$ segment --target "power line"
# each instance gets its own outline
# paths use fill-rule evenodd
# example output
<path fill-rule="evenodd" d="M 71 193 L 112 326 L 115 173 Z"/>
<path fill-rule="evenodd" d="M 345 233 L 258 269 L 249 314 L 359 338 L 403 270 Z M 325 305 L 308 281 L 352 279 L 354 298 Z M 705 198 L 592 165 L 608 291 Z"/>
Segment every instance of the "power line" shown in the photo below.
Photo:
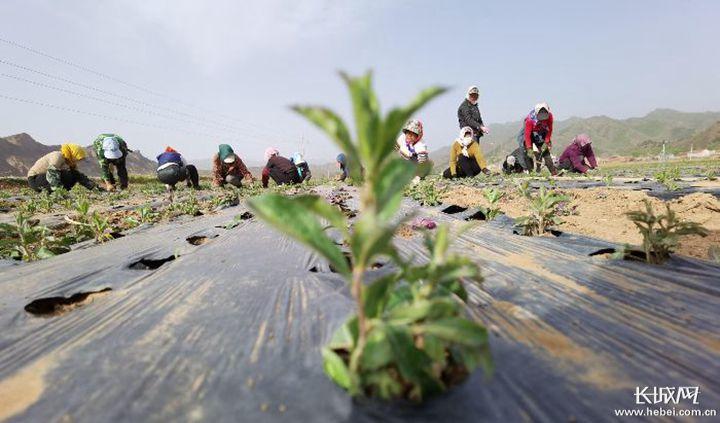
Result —
<path fill-rule="evenodd" d="M 55 56 L 17 42 L 0 37 L 0 41 L 9 45 L 49 59 L 77 69 L 120 84 L 133 88 L 151 95 L 169 100 L 207 113 L 211 113 L 233 121 L 240 123 L 237 119 L 223 114 L 205 109 L 198 106 L 155 91 L 134 83 L 128 82 L 104 73 L 76 63 L 72 61 Z M 262 126 L 250 123 L 243 123 L 246 125 L 258 128 L 262 128 Z"/>
<path fill-rule="evenodd" d="M 174 116 L 158 113 L 153 111 L 130 105 L 119 103 L 102 98 L 88 95 L 63 88 L 50 85 L 20 77 L 3 73 L 0 73 L 0 76 L 12 79 L 33 85 L 38 87 L 45 88 L 73 95 L 79 97 L 84 98 L 118 107 L 120 107 L 153 116 L 184 122 L 183 120 Z M 247 138 L 252 138 L 246 134 L 239 133 L 237 134 Z M 215 129 L 211 125 L 199 124 Z"/>
<path fill-rule="evenodd" d="M 0 59 L 0 63 L 18 69 L 72 85 L 117 98 L 137 104 L 165 111 L 190 118 L 202 122 L 208 122 L 224 129 L 231 129 L 242 134 L 242 130 L 219 122 L 195 116 L 191 114 L 165 107 L 153 104 L 127 96 L 68 79 L 15 63 Z M 267 134 L 255 132 L 254 135 L 266 137 Z M 31 82 L 27 79 L 22 81 L 36 85 L 42 83 Z M 277 134 L 271 134 L 273 137 L 283 139 Z M 19 79 L 18 77 L 8 76 L 12 78 Z M 48 86 L 49 89 L 58 89 Z"/>
<path fill-rule="evenodd" d="M 228 140 L 232 141 L 232 138 L 215 134 L 202 133 L 175 127 L 170 127 L 129 119 L 81 110 L 70 107 L 57 105 L 28 99 L 5 95 L 0 92 L 0 98 L 22 103 L 31 104 L 62 111 L 106 119 L 119 121 L 132 124 L 159 129 L 181 132 L 190 135 L 208 137 L 212 137 L 218 139 Z"/>

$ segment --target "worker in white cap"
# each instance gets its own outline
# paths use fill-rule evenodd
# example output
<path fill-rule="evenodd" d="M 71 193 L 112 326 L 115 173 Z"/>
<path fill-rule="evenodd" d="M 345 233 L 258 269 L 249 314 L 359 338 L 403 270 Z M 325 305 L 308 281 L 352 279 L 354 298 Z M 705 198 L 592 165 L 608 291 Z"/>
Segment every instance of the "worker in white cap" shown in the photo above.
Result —
<path fill-rule="evenodd" d="M 131 152 L 128 148 L 126 143 L 119 135 L 109 133 L 100 135 L 94 140 L 93 145 L 101 171 L 101 178 L 105 185 L 105 189 L 112 192 L 115 188 L 116 181 L 111 168 L 112 165 L 116 170 L 120 185 L 120 189 L 126 189 L 129 181 L 126 163 L 126 157 Z"/>

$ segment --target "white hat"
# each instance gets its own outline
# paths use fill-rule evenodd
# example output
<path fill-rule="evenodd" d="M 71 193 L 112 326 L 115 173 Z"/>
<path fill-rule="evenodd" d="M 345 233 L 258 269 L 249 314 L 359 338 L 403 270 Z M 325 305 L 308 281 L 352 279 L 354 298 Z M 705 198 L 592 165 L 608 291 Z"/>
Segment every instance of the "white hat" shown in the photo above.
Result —
<path fill-rule="evenodd" d="M 120 149 L 120 145 L 118 141 L 115 137 L 106 137 L 103 141 L 103 151 L 105 159 L 117 159 L 122 157 L 122 152 Z"/>
<path fill-rule="evenodd" d="M 516 160 L 515 156 L 511 155 L 507 157 L 506 160 L 509 166 L 513 166 L 516 164 Z"/>
<path fill-rule="evenodd" d="M 236 155 L 233 153 L 232 153 L 226 157 L 223 161 L 224 163 L 229 164 L 234 163 L 236 159 Z"/>

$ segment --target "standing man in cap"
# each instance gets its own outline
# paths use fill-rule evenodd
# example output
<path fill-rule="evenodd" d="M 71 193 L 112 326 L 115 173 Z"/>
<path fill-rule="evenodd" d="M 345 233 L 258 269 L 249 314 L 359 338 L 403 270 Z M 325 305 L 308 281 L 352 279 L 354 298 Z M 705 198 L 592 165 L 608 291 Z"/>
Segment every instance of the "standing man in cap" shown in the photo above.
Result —
<path fill-rule="evenodd" d="M 217 153 L 213 157 L 213 178 L 212 182 L 214 187 L 222 187 L 227 183 L 237 187 L 242 187 L 242 179 L 247 179 L 251 182 L 254 182 L 254 178 L 243 162 L 234 152 L 231 146 L 225 144 L 221 144 Z"/>
<path fill-rule="evenodd" d="M 467 127 L 471 128 L 473 133 L 473 139 L 477 142 L 477 146 L 480 156 L 483 156 L 479 142 L 479 138 L 488 133 L 489 129 L 484 125 L 478 105 L 479 95 L 479 90 L 477 86 L 472 86 L 467 89 L 466 97 L 460 105 L 457 112 L 459 126 L 461 129 Z M 481 172 L 488 174 L 489 170 L 485 167 L 483 167 Z"/>
<path fill-rule="evenodd" d="M 115 188 L 115 179 L 112 171 L 110 165 L 115 167 L 120 184 L 120 189 L 126 189 L 129 181 L 126 165 L 126 157 L 130 151 L 127 147 L 126 143 L 120 136 L 113 134 L 101 134 L 94 140 L 93 145 L 101 171 L 101 178 L 105 185 L 106 191 L 113 191 Z"/>

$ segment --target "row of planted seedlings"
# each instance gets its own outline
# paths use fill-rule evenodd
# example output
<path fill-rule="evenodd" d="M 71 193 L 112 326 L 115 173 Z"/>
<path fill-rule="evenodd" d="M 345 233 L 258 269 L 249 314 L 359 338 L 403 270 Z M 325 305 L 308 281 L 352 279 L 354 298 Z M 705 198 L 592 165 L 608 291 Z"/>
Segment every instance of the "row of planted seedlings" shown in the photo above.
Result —
<path fill-rule="evenodd" d="M 627 212 L 626 217 L 632 221 L 642 236 L 642 245 L 635 247 L 627 244 L 618 249 L 613 249 L 612 257 L 630 260 L 639 260 L 654 264 L 663 264 L 679 246 L 681 237 L 691 235 L 707 236 L 709 232 L 699 223 L 682 221 L 667 203 L 664 211 L 656 211 L 648 200 L 644 200 L 642 208 L 636 211 Z M 540 236 L 553 231 L 556 226 L 563 222 L 561 216 L 576 213 L 569 205 L 569 198 L 551 184 L 549 188 L 542 186 L 535 193 L 527 179 L 514 180 L 516 192 L 527 202 L 528 214 L 515 219 L 514 226 L 521 235 L 530 236 Z M 427 180 L 424 186 L 420 184 L 406 189 L 406 195 L 424 205 L 434 206 L 440 204 L 443 195 L 447 190 L 446 186 L 438 189 L 436 180 Z M 478 207 L 488 221 L 492 220 L 502 213 L 498 203 L 506 194 L 500 187 L 486 187 L 483 191 L 483 195 L 488 205 Z M 720 249 L 715 247 L 710 250 L 710 256 L 715 262 L 720 262 Z"/>
<path fill-rule="evenodd" d="M 36 193 L 26 189 L 19 190 L 19 200 L 6 203 L 14 215 L 13 219 L 0 224 L 0 258 L 28 261 L 40 260 L 71 251 L 73 245 L 90 242 L 100 244 L 122 236 L 124 232 L 142 225 L 148 225 L 171 220 L 182 215 L 198 216 L 238 204 L 241 197 L 256 195 L 260 192 L 259 184 L 250 184 L 240 189 L 233 188 L 213 191 L 201 198 L 192 190 L 180 190 L 169 203 L 160 201 L 168 195 L 160 183 L 144 182 L 133 185 L 127 190 L 114 192 L 89 191 L 77 186 L 70 191 L 61 188 L 49 193 Z M 134 206 L 126 206 L 130 200 L 139 199 L 143 202 Z M 48 217 L 63 216 L 59 221 Z"/>

